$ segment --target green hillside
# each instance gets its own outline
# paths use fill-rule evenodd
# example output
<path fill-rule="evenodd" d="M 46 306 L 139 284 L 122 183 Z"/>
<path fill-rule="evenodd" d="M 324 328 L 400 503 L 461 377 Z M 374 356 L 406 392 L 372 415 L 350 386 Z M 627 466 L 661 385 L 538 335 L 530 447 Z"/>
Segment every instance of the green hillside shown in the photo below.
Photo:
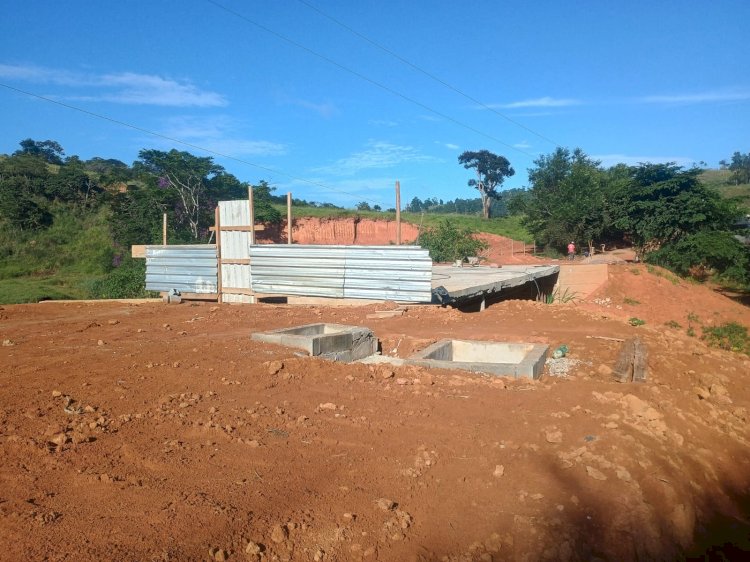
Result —
<path fill-rule="evenodd" d="M 725 198 L 735 199 L 741 204 L 750 212 L 750 183 L 736 183 L 732 181 L 732 172 L 729 170 L 722 170 L 710 169 L 702 172 L 699 178 L 703 183 L 719 192 Z"/>

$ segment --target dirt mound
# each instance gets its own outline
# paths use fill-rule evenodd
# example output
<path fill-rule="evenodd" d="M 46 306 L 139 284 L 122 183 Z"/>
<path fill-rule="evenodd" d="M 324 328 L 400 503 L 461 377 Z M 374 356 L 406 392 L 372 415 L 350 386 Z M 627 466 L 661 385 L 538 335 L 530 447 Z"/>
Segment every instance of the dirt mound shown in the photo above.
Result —
<path fill-rule="evenodd" d="M 739 560 L 750 547 L 748 536 L 750 357 L 706 347 L 700 339 L 658 323 L 695 312 L 703 321 L 734 318 L 749 325 L 747 310 L 688 283 L 676 285 L 641 266 L 615 268 L 598 297 L 611 303 L 552 305 L 522 301 L 503 302 L 477 314 L 413 305 L 400 317 L 367 319 L 379 306 L 335 308 L 272 305 L 52 304 L 5 306 L 0 311 L 0 556 L 9 560 L 448 560 L 676 559 L 708 555 Z M 366 325 L 381 339 L 383 353 L 403 357 L 443 337 L 569 345 L 570 352 L 538 383 L 450 371 L 333 363 L 299 356 L 294 350 L 250 340 L 250 333 L 314 322 Z M 649 349 L 647 384 L 617 384 L 611 373 L 622 339 L 638 335 Z M 636 328 L 625 322 L 632 306 L 648 323 Z M 621 304 L 627 296 L 642 304 Z"/>

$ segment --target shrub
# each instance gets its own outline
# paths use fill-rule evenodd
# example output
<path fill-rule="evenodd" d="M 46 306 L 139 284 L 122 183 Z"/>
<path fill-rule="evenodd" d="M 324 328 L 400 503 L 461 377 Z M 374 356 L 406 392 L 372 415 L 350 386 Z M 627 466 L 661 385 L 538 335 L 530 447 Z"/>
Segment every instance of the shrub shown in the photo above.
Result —
<path fill-rule="evenodd" d="M 699 279 L 705 279 L 711 272 L 723 279 L 739 283 L 750 283 L 750 251 L 746 248 L 728 232 L 722 231 L 705 231 L 686 236 L 675 242 L 666 245 L 646 257 L 647 261 L 663 266 L 683 276 L 692 275 Z"/>
<path fill-rule="evenodd" d="M 735 322 L 729 322 L 720 326 L 712 327 L 703 327 L 703 339 L 707 340 L 708 344 L 712 346 L 727 350 L 746 353 L 750 356 L 750 338 L 746 327 Z"/>
<path fill-rule="evenodd" d="M 127 257 L 120 266 L 110 272 L 106 277 L 92 282 L 90 290 L 93 298 L 107 299 L 124 298 L 137 298 L 148 297 L 152 293 L 145 291 L 145 273 L 146 267 L 145 260 L 138 260 Z"/>
<path fill-rule="evenodd" d="M 464 260 L 468 257 L 476 255 L 489 247 L 487 243 L 474 237 L 475 231 L 467 227 L 460 228 L 450 220 L 446 218 L 436 226 L 425 228 L 420 234 L 417 240 L 418 244 L 429 251 L 431 258 L 436 262 L 448 262 L 458 260 Z"/>

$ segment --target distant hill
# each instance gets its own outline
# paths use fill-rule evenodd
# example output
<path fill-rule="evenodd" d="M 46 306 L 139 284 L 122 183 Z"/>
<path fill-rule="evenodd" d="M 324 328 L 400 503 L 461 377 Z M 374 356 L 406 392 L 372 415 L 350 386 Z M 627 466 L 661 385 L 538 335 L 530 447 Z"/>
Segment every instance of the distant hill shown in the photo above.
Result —
<path fill-rule="evenodd" d="M 718 191 L 723 197 L 730 198 L 737 198 L 746 208 L 750 213 L 750 184 L 741 184 L 735 185 L 731 179 L 731 172 L 727 170 L 707 169 L 699 177 L 702 182 L 708 186 Z"/>

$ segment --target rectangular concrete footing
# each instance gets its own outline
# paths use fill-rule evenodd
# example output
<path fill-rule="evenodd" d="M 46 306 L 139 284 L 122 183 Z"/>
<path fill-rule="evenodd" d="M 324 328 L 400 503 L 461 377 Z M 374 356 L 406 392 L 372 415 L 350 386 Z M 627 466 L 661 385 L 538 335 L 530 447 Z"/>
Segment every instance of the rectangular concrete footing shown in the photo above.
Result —
<path fill-rule="evenodd" d="M 355 361 L 374 354 L 378 349 L 378 341 L 370 330 L 363 327 L 323 323 L 319 323 L 252 334 L 253 340 L 277 344 L 303 350 L 312 356 L 318 356 L 335 361 L 348 362 Z"/>

